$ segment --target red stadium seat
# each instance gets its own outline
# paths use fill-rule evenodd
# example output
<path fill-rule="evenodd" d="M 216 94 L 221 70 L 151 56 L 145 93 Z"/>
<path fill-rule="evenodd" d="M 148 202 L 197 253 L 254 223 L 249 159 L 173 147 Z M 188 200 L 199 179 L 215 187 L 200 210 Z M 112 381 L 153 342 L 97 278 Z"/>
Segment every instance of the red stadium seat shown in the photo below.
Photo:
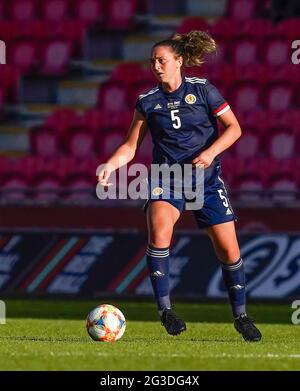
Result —
<path fill-rule="evenodd" d="M 276 202 L 283 202 L 285 203 L 293 201 L 297 198 L 297 193 L 299 188 L 298 177 L 298 171 L 297 169 L 298 165 L 296 159 L 275 160 L 269 159 L 269 163 L 272 167 L 272 171 L 270 173 L 267 181 L 267 185 L 268 189 L 272 191 L 272 200 Z"/>
<path fill-rule="evenodd" d="M 9 63 L 15 66 L 19 69 L 22 74 L 28 74 L 34 71 L 37 64 L 37 50 L 38 52 L 37 46 L 35 42 L 30 40 L 23 40 L 19 39 L 21 40 L 16 40 L 12 42 L 10 47 L 9 54 Z"/>
<path fill-rule="evenodd" d="M 193 30 L 203 31 L 207 31 L 209 28 L 209 26 L 205 20 L 199 17 L 192 17 L 192 16 L 184 19 L 181 24 L 180 24 L 176 30 L 176 32 L 183 34 L 185 34 Z"/>
<path fill-rule="evenodd" d="M 120 132 L 117 130 L 112 130 L 106 134 L 101 140 L 99 140 L 97 144 L 98 150 L 103 156 L 108 157 L 121 145 L 124 140 L 124 135 Z"/>
<path fill-rule="evenodd" d="M 65 137 L 66 139 L 65 144 L 66 142 L 66 147 L 67 153 L 71 154 L 73 158 L 82 159 L 92 157 L 95 155 L 94 149 L 95 145 L 95 141 L 92 133 L 85 131 L 85 129 L 78 128 L 72 129 L 71 127 Z"/>
<path fill-rule="evenodd" d="M 46 75 L 63 75 L 67 73 L 69 68 L 71 59 L 72 51 L 72 44 L 70 41 L 57 39 L 46 43 L 43 45 L 41 57 L 41 66 L 40 73 Z"/>
<path fill-rule="evenodd" d="M 64 133 L 71 127 L 80 125 L 82 123 L 82 119 L 79 114 L 75 111 L 71 109 L 58 109 L 51 113 L 47 118 L 45 122 L 45 125 L 55 129 L 56 133 L 58 134 L 59 138 L 63 137 Z"/>
<path fill-rule="evenodd" d="M 40 26 L 40 35 L 39 40 L 47 43 L 55 41 L 63 41 L 67 42 L 71 47 L 71 57 L 82 57 L 83 53 L 84 39 L 85 35 L 85 31 L 84 27 L 80 21 L 65 21 L 64 23 L 56 22 L 43 22 Z"/>
<path fill-rule="evenodd" d="M 90 26 L 96 23 L 102 22 L 104 18 L 104 14 L 103 5 L 101 0 L 76 0 L 75 11 L 76 18 L 78 19 L 87 26 Z"/>
<path fill-rule="evenodd" d="M 23 23 L 24 22 L 29 22 L 37 18 L 37 1 L 35 0 L 15 0 L 10 3 L 10 7 L 9 11 L 10 17 L 12 20 Z"/>
<path fill-rule="evenodd" d="M 287 38 L 291 41 L 298 39 L 299 39 L 300 23 L 300 19 L 299 17 L 296 17 L 292 18 L 284 19 L 280 21 L 277 23 L 275 30 L 278 35 L 283 36 Z"/>
<path fill-rule="evenodd" d="M 294 103 L 294 92 L 292 87 L 289 83 L 283 82 L 274 82 L 276 83 L 271 83 L 265 87 L 264 92 L 264 96 L 266 104 L 266 108 L 273 111 L 282 111 L 290 109 Z"/>
<path fill-rule="evenodd" d="M 1 184 L 1 198 L 3 201 L 14 202 L 26 201 L 27 197 L 27 182 L 25 176 L 21 174 L 9 174 L 2 179 Z"/>
<path fill-rule="evenodd" d="M 57 136 L 53 129 L 49 127 L 39 126 L 31 129 L 31 149 L 34 154 L 44 158 L 48 158 L 59 155 L 59 144 Z"/>
<path fill-rule="evenodd" d="M 98 100 L 98 106 L 105 110 L 112 111 L 116 111 L 125 109 L 128 107 L 127 100 L 127 90 L 125 86 L 118 82 L 109 81 L 102 84 L 99 89 Z"/>
<path fill-rule="evenodd" d="M 60 194 L 61 186 L 59 177 L 53 173 L 54 174 L 46 174 L 40 178 L 36 179 L 34 183 L 32 183 L 32 188 L 34 192 L 34 200 L 45 203 L 54 202 L 60 198 Z"/>
<path fill-rule="evenodd" d="M 262 136 L 258 128 L 244 128 L 242 137 L 235 143 L 234 147 L 235 153 L 237 158 L 254 158 L 260 155 L 263 151 L 262 140 Z"/>
<path fill-rule="evenodd" d="M 228 18 L 218 18 L 220 19 L 216 19 L 214 23 L 209 27 L 209 32 L 216 41 L 218 45 L 218 43 L 219 39 L 223 40 L 224 38 L 227 42 L 230 41 L 240 33 L 240 26 L 236 24 L 236 21 Z"/>
<path fill-rule="evenodd" d="M 134 28 L 136 24 L 135 20 L 135 16 L 137 12 L 138 3 L 137 0 L 111 0 L 106 3 L 107 9 L 106 7 L 106 12 L 105 27 L 110 30 L 129 30 Z"/>
<path fill-rule="evenodd" d="M 106 118 L 104 113 L 102 109 L 92 108 L 84 113 L 82 121 L 85 128 L 90 130 L 93 134 L 100 132 L 101 129 L 109 125 L 106 125 Z"/>
<path fill-rule="evenodd" d="M 44 0 L 42 6 L 42 13 L 43 19 L 53 22 L 64 22 L 67 18 L 68 20 L 69 12 L 69 0 Z"/>
<path fill-rule="evenodd" d="M 246 111 L 255 110 L 259 107 L 260 97 L 260 87 L 258 83 L 248 81 L 244 82 L 235 83 L 237 84 L 232 88 L 230 96 L 230 100 L 233 110 L 242 111 Z"/>
<path fill-rule="evenodd" d="M 250 36 L 244 36 L 236 39 L 231 46 L 231 56 L 232 60 L 235 65 L 242 66 L 251 64 L 255 64 L 259 62 L 259 44 L 255 39 Z"/>
<path fill-rule="evenodd" d="M 238 33 L 243 35 L 247 35 L 250 36 L 256 40 L 259 41 L 264 37 L 266 37 L 272 34 L 275 30 L 272 22 L 271 19 L 260 18 L 258 19 L 251 19 L 243 21 L 242 23 L 238 25 Z"/>
<path fill-rule="evenodd" d="M 133 117 L 133 111 L 131 110 L 109 111 L 95 108 L 88 111 L 84 114 L 83 119 L 83 126 L 88 129 L 93 133 L 100 137 L 99 132 L 106 132 L 106 129 L 112 128 L 117 128 L 121 131 L 127 132 Z"/>
<path fill-rule="evenodd" d="M 266 144 L 269 156 L 274 159 L 287 159 L 291 158 L 296 154 L 296 150 L 297 138 L 295 132 L 290 128 L 284 128 L 280 126 L 268 129 L 266 133 Z"/>
<path fill-rule="evenodd" d="M 112 72 L 110 78 L 110 80 L 115 81 L 117 81 L 121 83 L 124 83 L 129 86 L 134 82 L 141 80 L 144 74 L 144 70 L 140 64 L 136 62 L 126 62 L 119 64 Z"/>
<path fill-rule="evenodd" d="M 79 174 L 75 175 L 67 176 L 63 185 L 66 190 L 66 194 L 64 198 L 66 201 L 71 202 L 77 204 L 85 204 L 90 202 L 96 200 L 95 191 L 95 184 L 93 180 L 92 180 L 90 176 Z"/>
<path fill-rule="evenodd" d="M 285 39 L 279 36 L 274 36 L 266 39 L 263 44 L 264 48 L 264 55 L 263 57 L 264 63 L 273 66 L 286 65 L 290 65 L 291 59 L 291 42 L 287 39 Z"/>
<path fill-rule="evenodd" d="M 230 0 L 228 6 L 228 13 L 229 17 L 235 20 L 235 22 L 239 22 L 237 21 L 243 22 L 248 20 L 251 19 L 256 16 L 257 10 L 257 1 L 255 0 L 250 1 L 246 0 Z"/>
<path fill-rule="evenodd" d="M 235 178 L 235 183 L 234 188 L 239 191 L 239 195 L 236 198 L 240 201 L 246 202 L 248 203 L 253 202 L 255 203 L 261 201 L 263 197 L 264 183 L 260 175 L 256 174 L 243 174 Z"/>

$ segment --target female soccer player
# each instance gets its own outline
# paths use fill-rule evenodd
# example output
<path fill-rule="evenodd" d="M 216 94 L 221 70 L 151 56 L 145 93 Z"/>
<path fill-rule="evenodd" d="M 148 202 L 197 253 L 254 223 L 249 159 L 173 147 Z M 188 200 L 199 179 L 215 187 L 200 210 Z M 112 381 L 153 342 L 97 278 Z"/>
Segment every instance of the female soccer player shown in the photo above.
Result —
<path fill-rule="evenodd" d="M 260 341 L 261 334 L 246 313 L 245 298 L 245 277 L 243 261 L 241 257 L 235 229 L 235 216 L 229 201 L 226 189 L 220 175 L 220 166 L 219 155 L 233 144 L 241 135 L 241 130 L 237 120 L 229 105 L 214 86 L 206 79 L 184 76 L 185 66 L 201 66 L 204 55 L 216 52 L 216 43 L 206 32 L 192 31 L 187 34 L 176 34 L 170 38 L 156 43 L 151 49 L 151 69 L 159 82 L 158 86 L 138 97 L 132 123 L 125 141 L 108 160 L 106 166 L 100 171 L 98 179 L 103 186 L 109 186 L 108 180 L 112 171 L 132 160 L 148 128 L 151 133 L 154 146 L 153 153 L 153 163 L 170 166 L 176 163 L 183 167 L 188 164 L 192 165 L 192 186 L 194 190 L 197 172 L 204 171 L 203 205 L 201 209 L 192 210 L 199 228 L 205 228 L 213 244 L 217 256 L 221 264 L 223 279 L 227 289 L 232 309 L 235 327 L 246 341 Z M 187 329 L 185 323 L 171 308 L 169 289 L 169 251 L 174 225 L 187 204 L 185 196 L 178 198 L 178 186 L 175 193 L 173 180 L 167 197 L 163 182 L 157 178 L 152 183 L 150 179 L 150 195 L 145 207 L 147 219 L 148 231 L 147 263 L 161 321 L 169 334 L 176 335 Z M 218 134 L 217 119 L 225 129 L 221 135 Z M 123 162 L 119 163 L 122 155 Z"/>

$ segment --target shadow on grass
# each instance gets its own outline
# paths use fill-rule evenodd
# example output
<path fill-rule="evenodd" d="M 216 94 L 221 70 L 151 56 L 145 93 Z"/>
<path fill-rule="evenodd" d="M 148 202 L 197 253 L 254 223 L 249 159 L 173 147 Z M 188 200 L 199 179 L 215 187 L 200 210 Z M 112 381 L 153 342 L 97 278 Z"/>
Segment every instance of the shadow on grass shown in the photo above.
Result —
<path fill-rule="evenodd" d="M 93 308 L 103 303 L 109 303 L 119 308 L 123 313 L 128 321 L 148 321 L 159 322 L 159 318 L 154 303 L 144 302 L 123 301 L 114 299 L 113 300 L 89 301 L 34 299 L 26 300 L 12 299 L 5 299 L 7 318 L 22 318 L 67 320 L 81 320 L 84 322 L 87 315 Z M 174 307 L 175 311 L 187 322 L 220 323 L 232 323 L 232 317 L 229 304 L 225 302 L 221 303 L 196 303 L 178 302 Z M 258 304 L 251 303 L 248 307 L 248 312 L 250 316 L 254 318 L 257 323 L 282 324 L 291 324 L 292 309 L 289 303 L 279 304 Z"/>

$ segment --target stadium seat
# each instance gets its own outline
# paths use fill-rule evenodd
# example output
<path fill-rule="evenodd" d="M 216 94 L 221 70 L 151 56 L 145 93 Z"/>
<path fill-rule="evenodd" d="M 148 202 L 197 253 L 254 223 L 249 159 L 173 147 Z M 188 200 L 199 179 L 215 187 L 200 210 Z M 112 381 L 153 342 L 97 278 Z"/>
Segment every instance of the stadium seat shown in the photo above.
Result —
<path fill-rule="evenodd" d="M 256 174 L 243 174 L 235 178 L 235 183 L 234 187 L 235 191 L 238 190 L 238 196 L 235 198 L 241 201 L 249 203 L 254 202 L 255 203 L 261 201 L 264 197 L 263 190 L 264 192 L 264 184 L 262 179 L 260 175 Z"/>
<path fill-rule="evenodd" d="M 298 185 L 297 181 L 290 175 L 289 176 L 283 175 L 280 177 L 276 178 L 275 177 L 273 182 L 271 183 L 269 187 L 273 194 L 272 195 L 272 201 L 285 203 L 285 204 L 296 200 L 297 199 Z"/>
<path fill-rule="evenodd" d="M 94 149 L 95 141 L 92 133 L 87 132 L 85 128 L 79 128 L 73 128 L 68 129 L 68 131 L 65 136 L 65 146 L 67 153 L 71 155 L 74 158 L 78 159 L 82 159 L 92 157 L 95 155 Z"/>
<path fill-rule="evenodd" d="M 71 109 L 59 109 L 54 111 L 46 118 L 45 125 L 55 129 L 56 132 L 59 138 L 63 137 L 64 133 L 71 127 L 80 125 L 82 123 L 82 119 L 79 114 L 75 111 Z"/>
<path fill-rule="evenodd" d="M 48 43 L 55 41 L 64 41 L 69 43 L 72 48 L 71 52 L 71 56 L 75 58 L 82 57 L 84 51 L 83 46 L 84 48 L 85 29 L 80 21 L 65 21 L 64 23 L 56 22 L 43 22 L 40 26 L 40 41 Z"/>
<path fill-rule="evenodd" d="M 92 201 L 96 200 L 95 189 L 95 182 L 88 176 L 80 174 L 75 175 L 67 176 L 63 184 L 65 191 L 64 201 L 71 202 L 77 204 L 82 204 L 89 203 Z"/>
<path fill-rule="evenodd" d="M 181 24 L 180 24 L 176 30 L 176 32 L 177 32 L 181 34 L 185 34 L 189 32 L 195 30 L 202 31 L 206 31 L 210 28 L 209 27 L 208 23 L 203 19 L 199 17 L 192 17 L 192 16 L 184 19 Z"/>
<path fill-rule="evenodd" d="M 44 158 L 48 158 L 59 155 L 59 143 L 57 135 L 53 128 L 45 126 L 38 126 L 31 129 L 31 147 L 32 153 Z"/>
<path fill-rule="evenodd" d="M 37 6 L 38 5 L 36 0 L 15 0 L 9 3 L 9 14 L 11 19 L 20 23 L 29 22 L 37 18 L 38 17 Z"/>
<path fill-rule="evenodd" d="M 102 1 L 98 0 L 76 0 L 75 10 L 75 14 L 76 18 L 82 22 L 85 26 L 89 27 L 94 24 L 102 22 L 104 19 L 104 13 Z"/>
<path fill-rule="evenodd" d="M 238 27 L 239 31 L 238 32 L 239 34 L 251 36 L 253 38 L 257 41 L 260 41 L 262 37 L 266 37 L 270 35 L 275 32 L 275 30 L 272 22 L 271 19 L 255 18 L 253 19 L 246 20 L 239 24 Z"/>
<path fill-rule="evenodd" d="M 98 133 L 103 128 L 109 124 L 106 125 L 106 117 L 103 111 L 103 110 L 96 108 L 90 108 L 92 109 L 88 110 L 83 114 L 82 121 L 83 126 L 87 129 L 89 129 L 90 132 L 94 134 Z M 108 116 L 107 119 L 109 121 Z"/>
<path fill-rule="evenodd" d="M 16 173 L 15 174 L 11 173 L 3 177 L 1 181 L 1 190 L 0 192 L 2 201 L 13 202 L 25 201 L 28 197 L 28 193 L 27 182 L 24 174 L 20 174 Z"/>
<path fill-rule="evenodd" d="M 127 91 L 126 87 L 119 82 L 109 81 L 102 84 L 99 89 L 98 98 L 98 106 L 105 110 L 112 111 L 116 111 L 125 109 L 128 107 L 127 100 Z"/>
<path fill-rule="evenodd" d="M 263 43 L 264 50 L 263 59 L 263 63 L 273 66 L 286 65 L 290 65 L 291 59 L 291 42 L 287 39 L 280 36 L 273 36 L 265 39 Z"/>
<path fill-rule="evenodd" d="M 105 12 L 106 16 L 105 21 L 105 27 L 109 30 L 128 30 L 133 29 L 136 25 L 135 16 L 137 12 L 138 4 L 138 0 L 111 0 L 106 3 L 106 8 Z"/>
<path fill-rule="evenodd" d="M 228 6 L 228 15 L 230 18 L 235 20 L 235 24 L 237 22 L 242 22 L 246 21 L 255 17 L 257 12 L 257 1 L 255 0 L 250 1 L 246 0 L 230 0 Z"/>
<path fill-rule="evenodd" d="M 292 18 L 284 19 L 278 22 L 275 28 L 275 32 L 279 35 L 285 37 L 291 41 L 298 39 L 299 39 L 300 23 L 300 19 L 299 17 L 296 17 Z"/>
<path fill-rule="evenodd" d="M 251 128 L 245 127 L 243 130 L 243 134 L 241 138 L 235 143 L 234 148 L 235 153 L 237 158 L 254 158 L 262 154 L 263 150 L 262 135 L 258 128 Z"/>
<path fill-rule="evenodd" d="M 249 80 L 244 82 L 239 82 L 231 89 L 230 96 L 230 100 L 233 110 L 242 111 L 246 111 L 255 110 L 259 107 L 260 99 L 260 87 L 258 83 L 254 81 L 250 82 Z"/>
<path fill-rule="evenodd" d="M 234 64 L 238 66 L 242 66 L 251 64 L 255 64 L 259 62 L 259 44 L 253 37 L 245 35 L 247 36 L 238 37 L 231 45 L 230 50 L 231 54 L 231 58 Z"/>
<path fill-rule="evenodd" d="M 140 64 L 136 62 L 125 62 L 120 64 L 112 71 L 110 78 L 110 80 L 115 81 L 117 81 L 121 83 L 125 83 L 129 87 L 132 83 L 143 79 L 144 71 L 144 70 Z"/>
<path fill-rule="evenodd" d="M 23 40 L 22 38 L 18 40 L 14 40 L 11 44 L 9 51 L 9 63 L 14 66 L 18 68 L 22 74 L 28 74 L 32 73 L 35 69 L 37 65 L 37 58 L 38 58 L 37 54 L 38 50 L 37 46 L 35 42 L 28 39 Z"/>
<path fill-rule="evenodd" d="M 264 89 L 263 93 L 264 95 L 265 105 L 268 110 L 277 111 L 283 111 L 288 109 L 293 108 L 294 102 L 294 94 L 293 87 L 289 83 L 283 82 L 275 82 L 267 85 Z"/>
<path fill-rule="evenodd" d="M 59 177 L 53 173 L 54 174 L 48 173 L 40 177 L 41 178 L 36 178 L 35 182 L 31 184 L 34 194 L 34 199 L 39 202 L 47 203 L 56 201 L 60 198 L 60 194 L 61 186 Z"/>
<path fill-rule="evenodd" d="M 43 19 L 53 22 L 59 22 L 63 23 L 69 16 L 69 0 L 44 0 L 42 6 L 42 13 Z"/>
<path fill-rule="evenodd" d="M 98 154 L 100 154 L 106 157 L 112 156 L 110 155 L 121 145 L 124 140 L 124 134 L 123 134 L 116 129 L 111 129 L 107 134 L 102 136 L 101 140 L 97 140 L 96 144 L 98 152 Z"/>
<path fill-rule="evenodd" d="M 215 20 L 213 24 L 209 26 L 208 31 L 216 41 L 218 45 L 218 43 L 219 39 L 223 40 L 224 39 L 228 42 L 229 42 L 240 33 L 240 26 L 236 24 L 236 21 L 228 18 L 220 18 Z"/>
<path fill-rule="evenodd" d="M 71 59 L 72 51 L 72 43 L 69 41 L 56 39 L 46 43 L 45 42 L 42 48 L 41 55 L 41 64 L 40 73 L 44 75 L 57 75 L 61 76 L 67 73 L 69 69 Z"/>
<path fill-rule="evenodd" d="M 291 158 L 296 154 L 296 150 L 297 138 L 295 133 L 292 128 L 284 128 L 280 126 L 268 129 L 266 133 L 266 140 L 265 144 L 267 148 L 267 151 L 270 157 L 277 160 L 282 159 L 287 159 Z"/>

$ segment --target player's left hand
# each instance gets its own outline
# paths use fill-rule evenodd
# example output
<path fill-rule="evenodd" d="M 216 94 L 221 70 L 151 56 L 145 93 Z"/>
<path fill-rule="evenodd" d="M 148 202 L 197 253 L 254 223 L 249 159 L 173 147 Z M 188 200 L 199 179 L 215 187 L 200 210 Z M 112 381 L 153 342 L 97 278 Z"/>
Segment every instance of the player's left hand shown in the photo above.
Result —
<path fill-rule="evenodd" d="M 211 164 L 215 157 L 209 150 L 204 150 L 206 151 L 202 151 L 197 157 L 193 159 L 192 163 L 195 167 L 208 168 Z"/>

